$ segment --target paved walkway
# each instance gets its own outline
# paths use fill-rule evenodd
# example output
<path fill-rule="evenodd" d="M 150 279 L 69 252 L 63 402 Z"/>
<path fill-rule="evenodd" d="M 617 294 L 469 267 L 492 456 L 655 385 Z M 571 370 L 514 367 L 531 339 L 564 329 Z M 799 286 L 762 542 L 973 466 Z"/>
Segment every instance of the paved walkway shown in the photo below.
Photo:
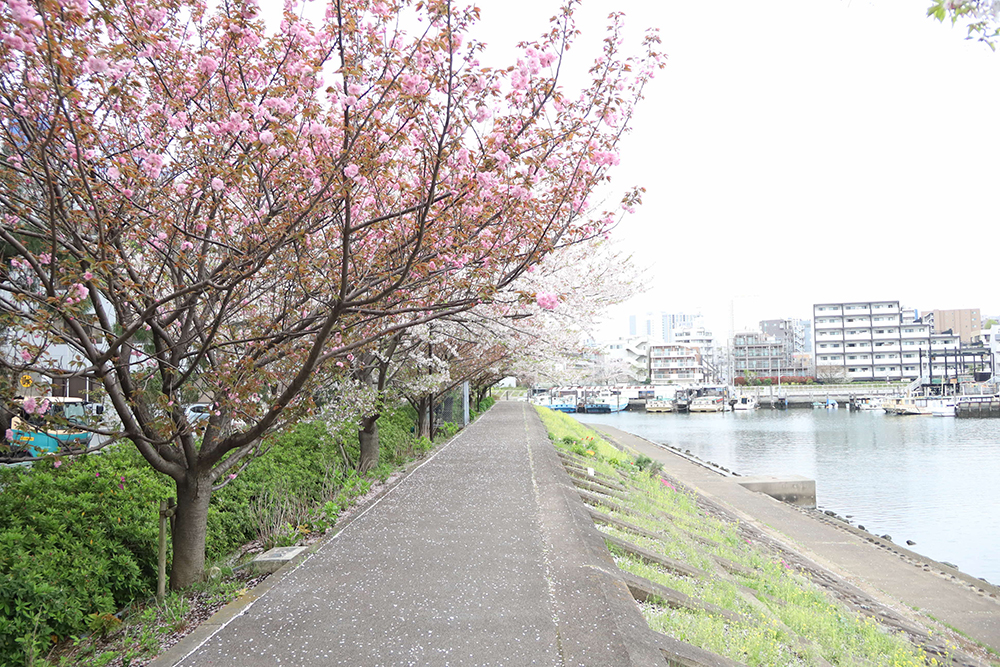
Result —
<path fill-rule="evenodd" d="M 209 621 L 155 662 L 151 667 L 365 665 L 581 665 L 610 667 L 666 664 L 659 648 L 669 649 L 649 631 L 531 405 L 502 401 L 411 473 L 296 567 L 284 569 Z M 934 574 L 941 566 L 890 544 L 881 549 L 865 541 L 872 536 L 843 528 L 745 489 L 727 477 L 647 441 L 609 427 L 597 427 L 619 443 L 664 463 L 666 472 L 850 581 L 920 608 L 987 645 L 1000 649 L 1000 605 L 987 595 L 998 590 L 971 577 Z"/>
<path fill-rule="evenodd" d="M 215 629 L 213 636 L 189 639 L 155 662 L 156 667 L 314 665 L 640 665 L 665 664 L 631 598 L 615 573 L 616 569 L 566 475 L 533 408 L 523 403 L 501 402 L 435 454 L 298 567 L 271 577 L 270 589 L 222 627 L 207 625 L 201 635 Z"/>
<path fill-rule="evenodd" d="M 737 477 L 729 477 L 656 444 L 606 425 L 591 425 L 617 443 L 664 463 L 664 471 L 700 493 L 728 507 L 747 520 L 771 530 L 801 553 L 853 583 L 882 592 L 891 598 L 926 613 L 1000 652 L 1000 589 L 987 583 L 833 519 L 823 519 L 739 486 Z"/>

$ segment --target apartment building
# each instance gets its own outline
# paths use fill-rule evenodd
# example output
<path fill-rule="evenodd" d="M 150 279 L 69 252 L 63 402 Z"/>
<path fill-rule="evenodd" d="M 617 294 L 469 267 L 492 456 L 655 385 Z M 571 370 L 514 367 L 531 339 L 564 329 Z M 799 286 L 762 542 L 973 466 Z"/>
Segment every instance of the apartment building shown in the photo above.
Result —
<path fill-rule="evenodd" d="M 650 344 L 650 338 L 644 337 L 637 337 L 621 338 L 611 341 L 603 342 L 604 358 L 610 361 L 617 361 L 621 363 L 624 371 L 628 376 L 628 381 L 632 383 L 642 383 L 646 381 L 649 371 L 648 348 Z"/>
<path fill-rule="evenodd" d="M 701 354 L 703 362 L 714 362 L 717 355 L 715 338 L 712 332 L 699 324 L 690 324 L 680 326 L 674 329 L 671 335 L 673 339 L 664 342 L 689 346 L 698 348 Z"/>
<path fill-rule="evenodd" d="M 964 344 L 970 344 L 980 340 L 982 321 L 979 309 L 954 309 L 946 310 L 936 309 L 931 311 L 928 318 L 924 318 L 926 322 L 932 326 L 934 333 L 941 333 L 948 332 L 959 335 Z"/>
<path fill-rule="evenodd" d="M 811 352 L 811 326 L 808 320 L 786 318 L 782 319 L 763 320 L 759 323 L 760 331 L 777 339 L 785 341 L 791 353 Z"/>
<path fill-rule="evenodd" d="M 648 347 L 649 367 L 649 377 L 652 385 L 679 384 L 699 384 L 705 382 L 705 372 L 702 362 L 701 353 L 697 347 L 674 344 L 655 344 Z"/>
<path fill-rule="evenodd" d="M 734 377 L 749 375 L 757 377 L 776 377 L 802 374 L 802 367 L 795 364 L 793 341 L 792 337 L 779 337 L 760 331 L 744 331 L 735 334 L 732 347 L 732 368 Z"/>
<path fill-rule="evenodd" d="M 898 300 L 815 304 L 813 323 L 815 346 L 814 355 L 817 375 L 823 375 L 824 370 L 840 369 L 846 378 L 852 380 L 895 380 L 954 376 L 959 371 L 965 372 L 965 358 L 958 354 L 963 342 L 958 334 L 935 334 L 932 325 L 919 321 L 915 310 L 901 308 Z"/>

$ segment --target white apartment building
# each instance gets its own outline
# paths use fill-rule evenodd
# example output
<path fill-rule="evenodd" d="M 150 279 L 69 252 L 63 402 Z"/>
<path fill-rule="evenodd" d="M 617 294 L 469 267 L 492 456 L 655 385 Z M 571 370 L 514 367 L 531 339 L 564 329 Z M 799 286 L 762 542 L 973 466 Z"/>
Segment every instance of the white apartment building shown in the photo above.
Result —
<path fill-rule="evenodd" d="M 604 350 L 604 357 L 610 361 L 616 361 L 620 363 L 628 377 L 628 382 L 637 384 L 645 382 L 648 377 L 649 368 L 648 349 L 650 342 L 649 337 L 641 336 L 639 337 L 621 338 L 610 341 L 605 341 L 601 346 Z"/>
<path fill-rule="evenodd" d="M 814 304 L 814 355 L 817 374 L 821 375 L 825 369 L 841 369 L 850 380 L 893 380 L 954 377 L 958 371 L 959 361 L 960 337 L 955 334 L 934 334 L 930 325 L 917 321 L 915 310 L 901 308 L 898 301 L 875 301 Z"/>
<path fill-rule="evenodd" d="M 718 355 L 715 338 L 712 332 L 699 324 L 682 325 L 672 331 L 673 340 L 664 342 L 697 347 L 701 353 L 703 362 L 714 363 Z"/>
<path fill-rule="evenodd" d="M 702 363 L 701 354 L 698 348 L 675 344 L 654 344 L 649 347 L 649 377 L 652 385 L 679 384 L 699 384 L 705 382 L 706 374 Z"/>

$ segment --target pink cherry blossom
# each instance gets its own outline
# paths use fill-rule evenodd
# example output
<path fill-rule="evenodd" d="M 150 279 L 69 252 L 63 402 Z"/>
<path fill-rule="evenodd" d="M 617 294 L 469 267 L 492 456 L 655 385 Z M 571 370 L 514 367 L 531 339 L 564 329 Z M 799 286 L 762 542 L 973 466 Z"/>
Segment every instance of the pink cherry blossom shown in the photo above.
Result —
<path fill-rule="evenodd" d="M 261 143 L 265 145 L 270 145 L 274 142 L 275 138 L 274 133 L 268 130 L 264 130 L 266 131 L 261 132 L 258 137 Z"/>
<path fill-rule="evenodd" d="M 212 179 L 211 184 L 211 188 L 216 192 L 221 192 L 225 187 L 225 183 L 219 178 L 217 177 Z"/>
<path fill-rule="evenodd" d="M 87 68 L 94 73 L 102 73 L 108 70 L 108 62 L 101 58 L 93 56 L 89 56 L 86 62 Z"/>
<path fill-rule="evenodd" d="M 554 310 L 558 305 L 558 298 L 556 294 L 545 292 L 539 292 L 536 296 L 536 302 L 539 307 L 548 310 Z"/>
<path fill-rule="evenodd" d="M 344 173 L 347 177 L 352 178 L 358 175 L 359 171 L 360 171 L 359 167 L 355 164 L 350 164 L 344 168 Z"/>
<path fill-rule="evenodd" d="M 212 76 L 218 68 L 218 62 L 210 56 L 205 55 L 199 61 L 198 66 L 198 70 L 206 76 Z"/>
<path fill-rule="evenodd" d="M 50 403 L 48 399 L 43 399 L 39 401 L 34 397 L 28 397 L 24 399 L 23 406 L 24 411 L 29 414 L 36 414 L 40 415 L 46 413 L 50 407 Z"/>

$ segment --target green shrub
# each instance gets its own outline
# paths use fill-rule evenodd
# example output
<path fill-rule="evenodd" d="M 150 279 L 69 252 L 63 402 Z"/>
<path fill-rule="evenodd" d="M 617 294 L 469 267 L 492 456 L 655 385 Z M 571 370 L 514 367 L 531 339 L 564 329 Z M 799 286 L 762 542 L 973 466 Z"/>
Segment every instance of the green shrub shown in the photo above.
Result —
<path fill-rule="evenodd" d="M 146 596 L 155 582 L 158 503 L 172 492 L 172 484 L 139 459 L 138 453 L 126 446 L 107 453 L 63 461 L 57 470 L 54 460 L 39 461 L 31 468 L 0 469 L 0 608 L 0 664 L 14 664 L 38 655 L 55 637 L 62 638 L 86 628 L 92 614 L 110 614 L 136 598 Z"/>
<path fill-rule="evenodd" d="M 105 629 L 109 615 L 134 601 L 150 596 L 156 586 L 158 503 L 176 494 L 172 480 L 153 471 L 132 446 L 124 444 L 103 454 L 63 460 L 57 469 L 53 460 L 38 461 L 31 470 L 19 466 L 0 469 L 0 665 L 25 664 L 46 653 L 53 640 Z M 369 491 L 373 479 L 385 479 L 401 463 L 432 448 L 430 441 L 414 437 L 414 412 L 406 407 L 388 412 L 379 420 L 380 464 L 366 477 L 349 468 L 335 439 L 342 438 L 343 451 L 354 465 L 359 457 L 356 425 L 344 424 L 332 434 L 322 422 L 302 423 L 275 437 L 268 450 L 213 495 L 208 518 L 206 554 L 209 561 L 221 559 L 256 538 L 276 544 L 296 543 L 303 533 L 326 530 L 357 497 Z"/>

